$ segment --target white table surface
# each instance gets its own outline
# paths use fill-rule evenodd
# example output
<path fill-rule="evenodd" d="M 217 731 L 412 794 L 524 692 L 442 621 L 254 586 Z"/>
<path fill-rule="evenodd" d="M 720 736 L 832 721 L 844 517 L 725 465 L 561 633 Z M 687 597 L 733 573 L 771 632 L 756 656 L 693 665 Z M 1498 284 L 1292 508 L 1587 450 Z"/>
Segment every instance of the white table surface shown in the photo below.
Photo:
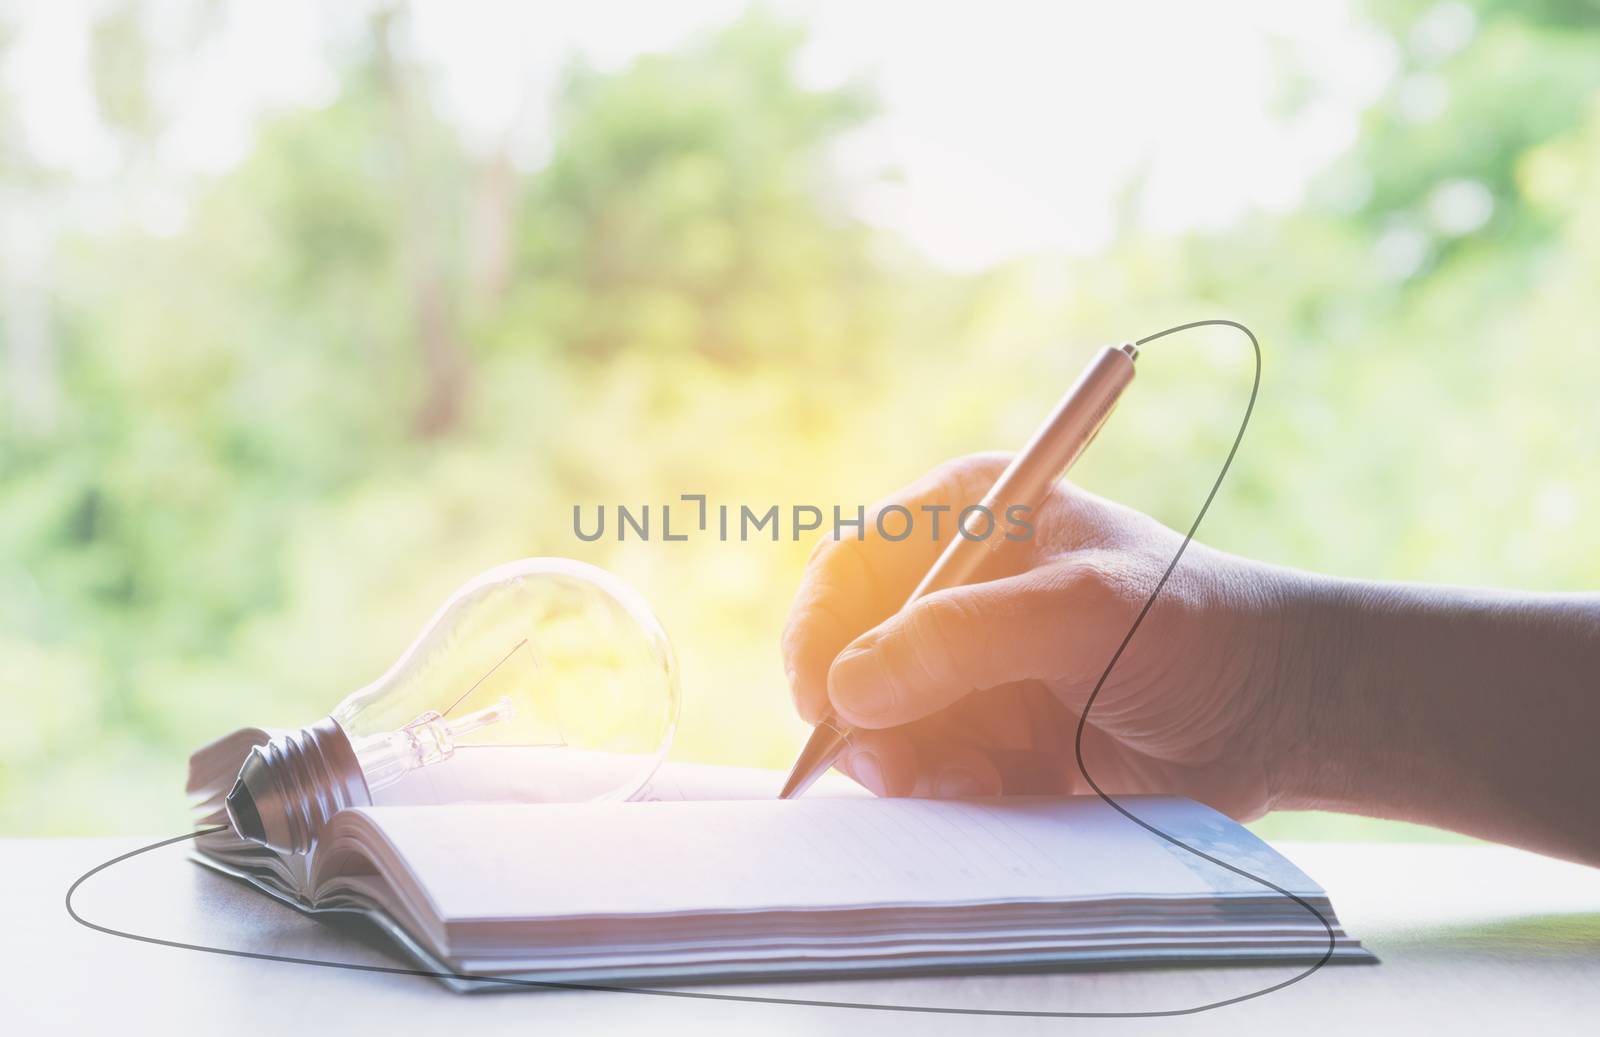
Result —
<path fill-rule="evenodd" d="M 138 943 L 81 928 L 64 912 L 64 891 L 87 868 L 140 844 L 130 839 L 12 840 L 0 840 L 0 877 L 7 894 L 0 915 L 6 939 L 0 954 L 0 1033 L 169 1034 L 387 1034 L 402 1037 L 591 1032 L 788 1034 L 1143 1033 L 1600 1033 L 1600 871 L 1498 847 L 1415 844 L 1287 844 L 1285 853 L 1326 887 L 1345 926 L 1383 959 L 1377 966 L 1331 966 L 1278 994 L 1200 1015 L 1160 1020 L 1065 1020 L 969 1017 L 733 1003 L 570 991 L 454 995 L 433 980 L 230 958 Z M 134 859 L 88 880 L 74 901 L 82 916 L 107 926 L 174 940 L 333 960 L 410 965 L 356 925 L 332 927 L 191 863 L 181 843 Z M 700 990 L 797 998 L 1015 1009 L 1124 1011 L 1184 1007 L 1267 986 L 1293 973 L 1291 968 L 1210 967 L 718 986 Z"/>

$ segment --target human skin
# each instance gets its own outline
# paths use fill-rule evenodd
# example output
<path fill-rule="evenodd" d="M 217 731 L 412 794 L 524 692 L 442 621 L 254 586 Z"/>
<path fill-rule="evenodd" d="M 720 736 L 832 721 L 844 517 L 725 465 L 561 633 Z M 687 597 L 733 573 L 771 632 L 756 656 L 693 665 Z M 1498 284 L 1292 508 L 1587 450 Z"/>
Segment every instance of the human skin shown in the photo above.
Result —
<path fill-rule="evenodd" d="M 1083 764 L 1107 794 L 1172 793 L 1200 800 L 1244 821 L 1276 809 L 1327 809 L 1419 822 L 1600 865 L 1600 751 L 1600 595 L 1519 593 L 1346 580 L 1257 562 L 1192 543 L 1094 703 L 1084 737 Z M 1085 701 L 1183 539 L 1151 518 L 1063 483 L 1032 514 L 1033 536 L 996 549 L 975 583 L 904 602 L 949 540 L 949 528 L 937 543 L 925 528 L 897 543 L 867 531 L 821 542 L 808 564 L 782 637 L 784 658 L 798 713 L 813 724 L 831 710 L 856 729 L 838 766 L 880 796 L 953 796 L 1089 792 L 1074 755 L 1074 738 Z M 879 505 L 963 507 L 981 498 L 1008 460 L 992 453 L 953 461 Z"/>

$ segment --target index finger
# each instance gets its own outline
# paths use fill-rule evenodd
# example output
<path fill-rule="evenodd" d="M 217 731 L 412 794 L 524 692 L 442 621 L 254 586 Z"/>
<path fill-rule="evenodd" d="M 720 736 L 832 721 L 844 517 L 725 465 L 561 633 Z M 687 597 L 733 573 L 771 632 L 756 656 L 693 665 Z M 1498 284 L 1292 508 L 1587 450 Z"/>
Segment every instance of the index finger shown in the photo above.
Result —
<path fill-rule="evenodd" d="M 957 532 L 956 521 L 962 509 L 981 500 L 1009 461 L 1009 455 L 993 453 L 968 456 L 943 465 L 869 509 L 857 534 L 837 529 L 814 549 L 790 609 L 782 640 L 785 669 L 798 713 L 809 723 L 815 723 L 828 713 L 827 674 L 834 659 L 847 644 L 898 610 Z"/>

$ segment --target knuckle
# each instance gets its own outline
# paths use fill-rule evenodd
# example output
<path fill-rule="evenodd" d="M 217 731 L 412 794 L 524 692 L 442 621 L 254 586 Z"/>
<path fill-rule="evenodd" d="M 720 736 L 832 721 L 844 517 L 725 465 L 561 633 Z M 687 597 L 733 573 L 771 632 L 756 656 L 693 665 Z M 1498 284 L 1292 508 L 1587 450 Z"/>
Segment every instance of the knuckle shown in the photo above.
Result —
<path fill-rule="evenodd" d="M 803 613 L 792 614 L 782 629 L 779 643 L 783 659 L 787 663 L 794 663 L 800 655 L 808 636 L 807 616 Z"/>
<path fill-rule="evenodd" d="M 806 564 L 808 568 L 817 564 L 822 555 L 828 550 L 828 546 L 833 538 L 829 535 L 821 535 L 814 539 L 807 557 Z"/>
<path fill-rule="evenodd" d="M 803 583 L 803 592 L 811 603 L 827 600 L 837 596 L 860 593 L 870 588 L 870 570 L 864 556 L 865 544 L 851 537 L 839 538 L 831 534 L 822 540 L 814 554 Z"/>
<path fill-rule="evenodd" d="M 953 464 L 960 467 L 967 472 L 982 477 L 992 477 L 1009 464 L 1014 455 L 1004 451 L 981 451 L 968 454 L 956 459 Z"/>
<path fill-rule="evenodd" d="M 823 584 L 831 594 L 845 594 L 869 592 L 874 588 L 873 573 L 866 541 L 852 537 L 835 540 L 827 555 L 828 563 L 823 572 L 824 577 Z"/>
<path fill-rule="evenodd" d="M 946 483 L 952 487 L 955 496 L 963 503 L 974 503 L 984 497 L 992 487 L 997 477 L 1011 460 L 1011 455 L 1000 452 L 983 452 L 966 455 L 950 463 Z"/>
<path fill-rule="evenodd" d="M 826 589 L 807 579 L 795 593 L 788 606 L 780 636 L 780 642 L 787 649 L 791 646 L 797 646 L 809 636 L 816 626 L 819 610 L 824 606 L 827 596 Z"/>
<path fill-rule="evenodd" d="M 846 639 L 859 633 L 844 622 L 838 613 L 826 600 L 814 598 L 792 612 L 781 635 L 781 643 L 786 659 L 794 659 L 818 644 Z"/>
<path fill-rule="evenodd" d="M 1099 611 L 1123 611 L 1128 602 L 1135 597 L 1135 577 L 1124 560 L 1110 553 L 1098 553 L 1076 558 L 1064 568 L 1062 573 L 1063 587 L 1072 597 L 1078 606 Z"/>
<path fill-rule="evenodd" d="M 827 559 L 836 550 L 841 542 L 837 529 L 816 538 L 809 553 L 807 563 L 808 570 L 827 564 Z"/>

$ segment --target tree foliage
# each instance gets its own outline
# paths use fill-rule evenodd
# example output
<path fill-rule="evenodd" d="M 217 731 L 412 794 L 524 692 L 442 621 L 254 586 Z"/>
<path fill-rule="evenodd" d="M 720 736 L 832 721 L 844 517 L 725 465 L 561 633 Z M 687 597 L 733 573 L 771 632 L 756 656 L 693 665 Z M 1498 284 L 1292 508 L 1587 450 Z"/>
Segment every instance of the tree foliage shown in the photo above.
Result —
<path fill-rule="evenodd" d="M 706 492 L 714 504 L 865 504 L 953 453 L 1019 444 L 1096 344 L 1215 314 L 1246 320 L 1263 338 L 1267 362 L 1258 417 L 1205 538 L 1236 552 L 1352 575 L 1573 589 L 1600 581 L 1600 484 L 1593 285 L 1600 282 L 1600 77 L 1592 3 L 1475 5 L 1409 4 L 1375 10 L 1403 57 L 1393 87 L 1299 213 L 1249 218 L 1224 233 L 1159 238 L 1132 228 L 1093 261 L 1022 260 L 970 277 L 939 272 L 852 216 L 832 158 L 839 141 L 874 118 L 872 93 L 859 84 L 809 89 L 794 74 L 802 31 L 758 12 L 673 53 L 648 55 L 613 73 L 573 65 L 560 88 L 549 155 L 535 170 L 472 152 L 432 105 L 430 79 L 391 12 L 345 54 L 340 92 L 328 106 L 285 111 L 260 126 L 247 160 L 196 189 L 178 233 L 67 232 L 52 251 L 46 370 L 61 403 L 48 422 L 34 417 L 14 375 L 0 399 L 0 664 L 12 713 L 0 733 L 0 831 L 98 831 L 182 823 L 181 772 L 188 749 L 239 724 L 304 724 L 386 667 L 445 593 L 483 567 L 525 554 L 569 554 L 611 567 L 655 602 L 684 660 L 686 700 L 677 756 L 780 766 L 801 737 L 778 671 L 777 632 L 807 544 L 582 542 L 571 531 L 572 506 L 659 504 Z M 1242 343 L 1210 333 L 1153 347 L 1134 393 L 1077 478 L 1179 526 L 1199 502 L 1232 433 L 1249 374 Z M 113 4 L 93 32 L 97 94 L 135 169 L 162 117 L 146 82 L 152 60 L 133 8 Z M 8 207 L 62 196 L 14 146 L 0 143 Z M 23 370 L 17 312 L 0 323 L 7 372 Z"/>

